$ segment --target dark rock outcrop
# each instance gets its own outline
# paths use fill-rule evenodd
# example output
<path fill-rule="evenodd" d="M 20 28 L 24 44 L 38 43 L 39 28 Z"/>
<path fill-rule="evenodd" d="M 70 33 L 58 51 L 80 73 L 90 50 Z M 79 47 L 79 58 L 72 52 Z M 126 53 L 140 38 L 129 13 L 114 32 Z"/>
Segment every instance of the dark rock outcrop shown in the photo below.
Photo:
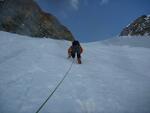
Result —
<path fill-rule="evenodd" d="M 34 37 L 48 37 L 56 39 L 60 39 L 73 40 L 73 36 L 70 31 L 57 20 L 53 15 L 46 13 L 40 9 L 40 8 L 34 0 L 1 0 L 0 3 L 0 30 L 14 33 L 31 36 Z"/>
<path fill-rule="evenodd" d="M 141 35 L 141 36 L 145 35 L 149 35 L 150 37 L 150 16 L 142 15 L 144 16 L 142 16 L 138 18 L 134 21 L 132 22 L 134 23 L 132 23 L 123 29 L 123 30 L 120 34 L 120 36 L 124 36 L 131 35 L 132 36 L 137 35 Z"/>

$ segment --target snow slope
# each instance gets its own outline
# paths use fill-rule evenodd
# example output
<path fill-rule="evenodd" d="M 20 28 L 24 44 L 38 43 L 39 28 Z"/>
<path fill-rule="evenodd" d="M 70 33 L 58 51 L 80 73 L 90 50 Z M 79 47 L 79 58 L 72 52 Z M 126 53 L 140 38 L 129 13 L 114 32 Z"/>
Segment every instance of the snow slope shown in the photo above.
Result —
<path fill-rule="evenodd" d="M 82 44 L 84 49 L 84 53 L 82 57 L 83 64 L 79 65 L 74 63 L 71 70 L 65 80 L 51 98 L 42 109 L 39 113 L 150 113 L 150 48 L 147 46 L 150 39 L 143 39 L 142 46 L 137 38 L 136 41 L 123 41 L 123 38 L 119 38 L 117 44 L 113 39 L 108 41 L 88 43 Z M 62 41 L 49 39 L 32 38 L 4 32 L 0 32 L 0 113 L 35 113 L 40 106 L 54 89 L 69 68 L 72 62 L 72 59 L 67 60 L 67 49 L 71 43 L 66 41 Z M 120 40 L 122 43 L 118 44 Z"/>

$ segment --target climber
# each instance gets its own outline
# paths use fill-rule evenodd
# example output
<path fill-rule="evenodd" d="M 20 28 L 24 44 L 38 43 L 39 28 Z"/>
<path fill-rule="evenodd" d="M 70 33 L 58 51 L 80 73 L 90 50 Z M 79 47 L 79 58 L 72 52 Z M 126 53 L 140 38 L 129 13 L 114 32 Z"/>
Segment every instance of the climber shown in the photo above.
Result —
<path fill-rule="evenodd" d="M 79 42 L 80 41 L 75 40 L 71 43 L 73 44 L 69 47 L 68 52 L 68 58 L 72 57 L 74 59 L 77 54 L 77 60 L 78 64 L 81 64 L 81 54 L 83 51 L 83 50 Z"/>

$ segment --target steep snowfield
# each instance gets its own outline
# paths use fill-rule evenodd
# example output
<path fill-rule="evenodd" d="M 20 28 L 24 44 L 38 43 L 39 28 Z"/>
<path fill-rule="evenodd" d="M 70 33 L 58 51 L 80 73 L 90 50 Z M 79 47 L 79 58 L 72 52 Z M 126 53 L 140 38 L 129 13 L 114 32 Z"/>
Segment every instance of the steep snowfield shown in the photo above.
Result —
<path fill-rule="evenodd" d="M 122 41 L 127 39 L 120 38 L 102 42 L 97 42 L 82 44 L 84 49 L 84 53 L 82 56 L 82 63 L 81 65 L 74 63 L 71 70 L 66 78 L 52 97 L 41 110 L 40 113 L 150 113 L 150 50 L 149 45 L 150 39 L 144 39 L 144 36 L 140 45 L 140 40 L 136 39 L 131 41 Z M 67 60 L 67 49 L 71 43 L 66 41 L 61 41 L 49 39 L 32 38 L 4 32 L 0 32 L 0 113 L 35 113 L 40 106 L 54 89 L 63 76 L 68 70 L 72 62 L 72 59 Z M 112 40 L 117 40 L 118 42 L 114 41 Z"/>

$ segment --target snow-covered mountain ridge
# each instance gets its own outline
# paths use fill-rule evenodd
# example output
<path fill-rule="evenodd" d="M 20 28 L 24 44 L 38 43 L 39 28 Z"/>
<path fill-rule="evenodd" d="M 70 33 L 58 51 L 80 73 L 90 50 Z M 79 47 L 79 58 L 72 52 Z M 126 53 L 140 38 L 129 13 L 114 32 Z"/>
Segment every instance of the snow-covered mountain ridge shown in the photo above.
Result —
<path fill-rule="evenodd" d="M 150 15 L 143 15 L 139 17 L 126 27 L 124 28 L 120 34 L 122 36 L 129 36 L 127 35 L 135 36 L 142 35 L 140 36 L 146 35 L 150 36 Z"/>
<path fill-rule="evenodd" d="M 145 37 L 143 37 L 143 44 L 139 46 L 140 40 L 136 39 L 135 43 L 129 40 L 123 43 L 124 38 L 120 38 L 116 45 L 113 41 L 113 39 L 105 42 L 82 43 L 84 50 L 82 57 L 83 64 L 80 65 L 75 62 L 72 67 L 68 75 L 61 85 L 51 98 L 42 109 L 39 113 L 150 113 L 150 69 L 149 71 L 150 64 L 150 50 L 149 46 L 145 46 L 149 40 Z M 62 78 L 72 63 L 72 59 L 67 60 L 67 50 L 71 43 L 67 41 L 61 41 L 49 39 L 43 39 L 31 38 L 14 34 L 4 32 L 0 32 L 0 113 L 35 113 L 40 106 L 54 89 L 58 83 Z M 119 40 L 122 44 L 119 44 Z"/>

